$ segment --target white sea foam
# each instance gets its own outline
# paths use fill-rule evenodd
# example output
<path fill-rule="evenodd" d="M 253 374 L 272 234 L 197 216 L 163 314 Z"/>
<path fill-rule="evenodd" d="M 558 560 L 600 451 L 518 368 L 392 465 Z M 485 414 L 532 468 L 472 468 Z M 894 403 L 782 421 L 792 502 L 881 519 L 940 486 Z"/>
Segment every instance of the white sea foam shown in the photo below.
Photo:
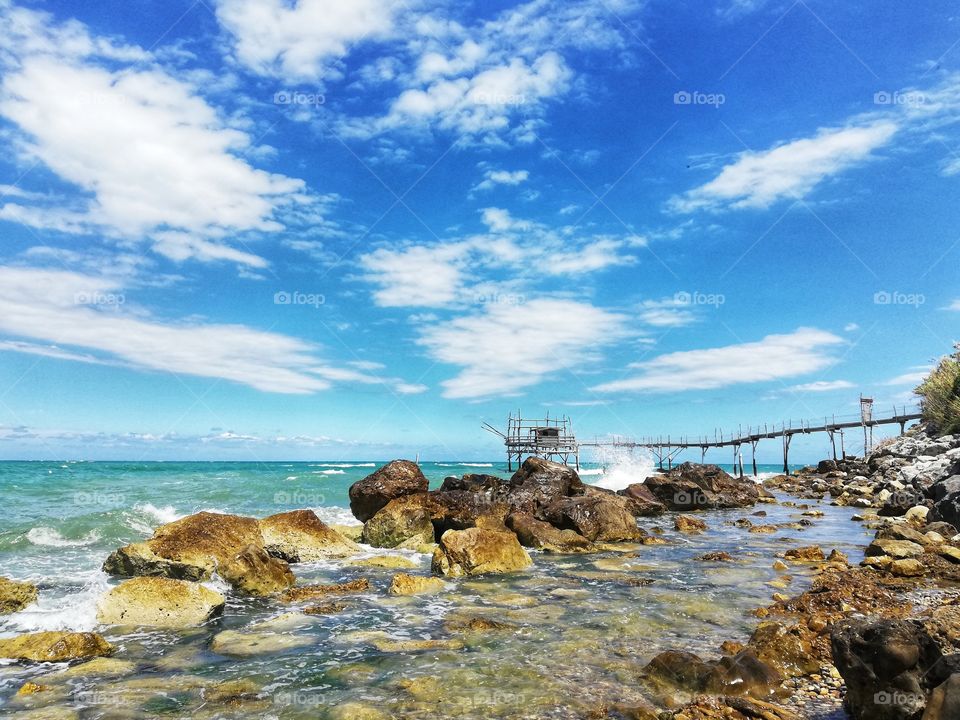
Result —
<path fill-rule="evenodd" d="M 461 462 L 459 463 L 436 463 L 437 466 L 442 467 L 467 467 L 490 468 L 494 467 L 494 463 L 475 463 Z"/>
<path fill-rule="evenodd" d="M 584 469 L 580 470 L 578 474 L 581 476 L 590 476 L 603 475 L 605 474 L 605 470 L 601 468 L 597 468 L 593 469 Z"/>
<path fill-rule="evenodd" d="M 3 626 L 4 632 L 11 631 L 17 633 L 61 630 L 79 632 L 94 630 L 97 626 L 96 611 L 96 602 L 109 589 L 108 576 L 100 570 L 94 570 L 84 575 L 82 588 L 76 591 L 60 593 L 55 592 L 41 592 L 38 601 L 23 610 L 6 617 Z"/>
<path fill-rule="evenodd" d="M 310 465 L 310 467 L 344 468 L 376 467 L 376 463 L 315 463 Z"/>
<path fill-rule="evenodd" d="M 349 525 L 360 525 L 349 509 L 341 507 L 327 506 L 313 508 L 319 519 L 328 524 Z"/>
<path fill-rule="evenodd" d="M 52 547 L 80 547 L 90 545 L 96 543 L 101 537 L 99 530 L 94 529 L 81 538 L 77 539 L 64 538 L 56 529 L 44 526 L 38 526 L 28 531 L 26 538 L 34 545 Z"/>
<path fill-rule="evenodd" d="M 655 474 L 655 467 L 652 457 L 644 453 L 635 453 L 613 450 L 607 450 L 601 455 L 600 460 L 604 466 L 603 474 L 593 484 L 600 487 L 612 490 L 624 489 L 631 484 L 643 482 L 646 478 Z"/>
<path fill-rule="evenodd" d="M 288 481 L 297 480 L 298 478 L 298 476 L 289 476 L 285 479 Z"/>
<path fill-rule="evenodd" d="M 171 505 L 167 505 L 162 507 L 158 507 L 149 502 L 147 503 L 138 503 L 133 509 L 159 524 L 164 524 L 176 521 L 185 516 L 180 513 Z"/>
<path fill-rule="evenodd" d="M 331 469 L 326 470 L 318 471 L 312 471 L 312 474 L 329 475 L 340 475 L 345 474 L 345 470 Z"/>

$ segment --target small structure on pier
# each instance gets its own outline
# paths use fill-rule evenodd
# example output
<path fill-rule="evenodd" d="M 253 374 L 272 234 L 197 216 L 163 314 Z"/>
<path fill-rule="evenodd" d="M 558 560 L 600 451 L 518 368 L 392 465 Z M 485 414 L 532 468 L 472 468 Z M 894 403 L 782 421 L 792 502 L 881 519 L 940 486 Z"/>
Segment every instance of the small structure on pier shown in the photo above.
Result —
<path fill-rule="evenodd" d="M 502 438 L 506 447 L 508 470 L 512 471 L 515 462 L 518 469 L 525 457 L 534 456 L 570 465 L 572 458 L 575 468 L 579 471 L 579 445 L 575 437 L 571 419 L 564 415 L 560 418 L 551 419 L 548 413 L 545 419 L 524 419 L 520 411 L 515 416 L 511 413 L 508 417 L 507 431 L 505 433 L 487 423 L 482 424 L 484 428 Z"/>

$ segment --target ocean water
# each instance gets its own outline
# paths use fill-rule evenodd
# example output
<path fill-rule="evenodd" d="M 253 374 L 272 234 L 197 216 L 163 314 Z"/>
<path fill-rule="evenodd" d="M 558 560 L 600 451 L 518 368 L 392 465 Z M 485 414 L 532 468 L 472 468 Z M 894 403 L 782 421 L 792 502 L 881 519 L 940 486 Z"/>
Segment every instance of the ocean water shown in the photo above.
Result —
<path fill-rule="evenodd" d="M 0 637 L 38 630 L 99 630 L 118 647 L 117 656 L 138 664 L 130 678 L 73 680 L 59 695 L 41 693 L 28 699 L 13 697 L 22 684 L 63 668 L 0 664 L 0 717 L 48 704 L 76 709 L 85 718 L 168 717 L 323 717 L 345 703 L 359 702 L 396 717 L 574 717 L 586 705 L 648 695 L 637 682 L 640 667 L 661 649 L 680 648 L 711 655 L 722 640 L 746 638 L 755 622 L 746 611 L 767 604 L 779 574 L 771 568 L 776 553 L 793 545 L 817 543 L 844 550 L 855 562 L 867 535 L 849 519 L 852 509 L 825 507 L 812 526 L 768 535 L 748 534 L 731 523 L 758 510 L 768 514 L 756 523 L 796 522 L 801 509 L 778 504 L 705 515 L 711 527 L 704 535 L 684 536 L 672 531 L 672 515 L 640 520 L 641 528 L 662 533 L 669 545 L 622 547 L 622 551 L 580 556 L 534 555 L 535 568 L 523 574 L 451 582 L 440 595 L 396 598 L 384 592 L 394 571 L 335 562 L 293 565 L 301 582 L 338 582 L 364 576 L 374 585 L 374 592 L 346 599 L 349 607 L 338 615 L 312 617 L 296 626 L 268 625 L 279 635 L 294 637 L 296 647 L 243 658 L 221 656 L 210 651 L 211 637 L 225 629 L 245 630 L 295 609 L 270 601 L 230 597 L 225 615 L 203 628 L 182 632 L 102 628 L 96 622 L 95 600 L 117 582 L 100 571 L 104 558 L 117 547 L 147 538 L 157 526 L 203 509 L 261 517 L 293 508 L 312 508 L 329 523 L 356 524 L 348 509 L 348 487 L 379 466 L 378 462 L 206 463 L 0 462 L 0 575 L 37 583 L 41 600 L 22 612 L 0 617 Z M 516 630 L 465 638 L 465 648 L 412 653 L 385 652 L 375 640 L 460 638 L 447 624 L 449 620 L 489 615 L 515 626 Z M 631 460 L 582 466 L 583 481 L 613 488 L 640 481 L 653 470 L 649 460 Z M 509 476 L 504 463 L 422 463 L 433 488 L 446 476 L 477 472 Z M 205 687 L 241 678 L 257 690 L 228 709 L 205 701 Z M 717 548 L 732 553 L 736 563 L 706 564 L 691 561 L 697 554 Z M 790 591 L 803 591 L 813 570 L 800 566 L 790 569 Z M 430 556 L 396 551 L 409 559 L 428 574 Z M 409 690 L 411 685 L 443 686 L 437 697 Z M 765 465 L 764 474 L 775 474 L 779 468 Z"/>

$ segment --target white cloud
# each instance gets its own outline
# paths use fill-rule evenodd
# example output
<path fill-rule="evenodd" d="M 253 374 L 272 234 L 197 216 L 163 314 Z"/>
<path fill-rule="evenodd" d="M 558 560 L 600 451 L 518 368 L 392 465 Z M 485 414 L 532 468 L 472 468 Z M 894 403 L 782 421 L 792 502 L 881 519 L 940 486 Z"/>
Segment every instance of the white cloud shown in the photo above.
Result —
<path fill-rule="evenodd" d="M 763 382 L 798 376 L 822 370 L 834 361 L 829 350 L 845 341 L 835 335 L 814 328 L 801 328 L 789 334 L 769 335 L 759 341 L 709 349 L 674 352 L 632 366 L 641 371 L 636 376 L 599 385 L 593 389 L 600 392 L 646 391 L 651 392 L 667 392 L 714 389 L 737 384 Z"/>
<path fill-rule="evenodd" d="M 88 35 L 79 23 L 68 24 L 73 43 L 64 49 L 45 39 L 47 34 L 67 31 L 46 25 L 46 15 L 18 12 L 18 17 L 29 17 L 19 43 L 13 44 L 0 94 L 0 114 L 16 125 L 15 145 L 27 163 L 38 161 L 90 197 L 70 203 L 60 197 L 30 198 L 22 195 L 0 207 L 1 219 L 69 233 L 95 232 L 130 240 L 153 236 L 158 251 L 174 259 L 226 260 L 241 264 L 261 266 L 265 263 L 253 253 L 232 249 L 223 240 L 224 236 L 251 231 L 269 232 L 283 229 L 278 217 L 289 207 L 312 204 L 303 181 L 254 168 L 239 155 L 252 149 L 249 135 L 228 125 L 219 112 L 201 97 L 197 88 L 150 63 L 143 51 L 110 52 L 109 60 L 127 59 L 132 54 L 141 61 L 134 67 L 101 66 L 103 50 L 114 46 Z"/>
<path fill-rule="evenodd" d="M 487 169 L 484 174 L 484 179 L 473 188 L 475 190 L 490 190 L 499 185 L 516 186 L 526 181 L 529 176 L 529 171 L 525 170 L 520 170 L 512 171 Z"/>
<path fill-rule="evenodd" d="M 293 4 L 285 0 L 216 0 L 216 15 L 221 24 L 232 36 L 237 60 L 259 74 L 299 80 L 316 80 L 338 74 L 337 67 L 341 58 L 350 52 L 352 47 L 364 41 L 389 35 L 393 29 L 395 13 L 408 7 L 396 0 L 299 0 Z"/>
<path fill-rule="evenodd" d="M 419 341 L 437 361 L 463 367 L 457 376 L 442 383 L 445 398 L 473 399 L 516 394 L 522 390 L 594 359 L 598 347 L 624 337 L 624 317 L 584 303 L 566 300 L 540 299 L 528 302 L 519 308 L 502 305 L 489 305 L 484 313 L 458 318 L 424 329 Z"/>
<path fill-rule="evenodd" d="M 849 323 L 844 326 L 843 330 L 846 332 L 854 332 L 860 329 L 860 326 L 856 323 Z"/>
<path fill-rule="evenodd" d="M 944 309 L 951 311 L 960 312 L 960 299 L 958 299 L 954 301 L 949 305 Z"/>
<path fill-rule="evenodd" d="M 894 121 L 883 120 L 859 126 L 823 129 L 813 137 L 795 140 L 764 151 L 740 153 L 735 161 L 723 168 L 719 175 L 705 184 L 671 200 L 669 206 L 677 212 L 691 212 L 698 209 L 737 208 L 764 208 L 783 198 L 802 198 L 824 180 L 869 159 L 873 151 L 887 144 L 899 129 Z"/>
<path fill-rule="evenodd" d="M 388 307 L 454 307 L 509 296 L 514 305 L 521 298 L 525 286 L 545 276 L 572 276 L 636 262 L 632 249 L 643 245 L 643 239 L 636 236 L 616 237 L 601 235 L 579 238 L 532 221 L 515 218 L 504 208 L 487 208 L 482 211 L 482 220 L 491 233 L 429 245 L 411 245 L 401 248 L 381 248 L 360 257 L 364 280 L 376 286 L 373 295 L 377 305 Z"/>
<path fill-rule="evenodd" d="M 848 381 L 842 380 L 834 381 L 818 381 L 790 386 L 787 390 L 792 392 L 809 393 L 830 392 L 834 391 L 855 388 L 854 384 Z"/>
<path fill-rule="evenodd" d="M 690 303 L 674 297 L 657 300 L 650 300 L 642 302 L 639 317 L 644 323 L 657 327 L 682 327 L 693 323 L 696 319 L 694 313 L 689 310 Z"/>
<path fill-rule="evenodd" d="M 407 387 L 402 381 L 374 377 L 353 369 L 341 369 L 322 364 L 317 347 L 295 338 L 236 325 L 193 322 L 165 323 L 127 307 L 125 295 L 116 281 L 72 272 L 0 266 L 0 332 L 52 345 L 14 340 L 3 340 L 0 349 L 75 361 L 120 364 L 135 368 L 226 380 L 264 391 L 282 393 L 311 393 L 329 388 L 333 382 L 377 383 Z"/>
<path fill-rule="evenodd" d="M 929 366 L 921 366 L 913 369 L 909 372 L 896 376 L 881 383 L 886 386 L 898 386 L 907 385 L 916 386 L 922 383 L 927 378 L 933 368 Z"/>

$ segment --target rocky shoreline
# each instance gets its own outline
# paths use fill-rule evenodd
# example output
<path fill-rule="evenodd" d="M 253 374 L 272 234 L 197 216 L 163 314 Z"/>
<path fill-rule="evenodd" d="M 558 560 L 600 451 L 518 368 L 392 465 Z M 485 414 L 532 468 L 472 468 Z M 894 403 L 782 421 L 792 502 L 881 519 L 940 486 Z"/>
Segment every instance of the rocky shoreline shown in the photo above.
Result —
<path fill-rule="evenodd" d="M 598 556 L 597 570 L 578 572 L 581 579 L 642 587 L 651 581 L 628 569 L 639 548 L 667 543 L 661 520 L 667 520 L 678 537 L 704 533 L 714 511 L 744 511 L 732 524 L 740 531 L 759 535 L 813 527 L 825 513 L 817 504 L 856 507 L 860 521 L 877 532 L 860 567 L 851 566 L 843 552 L 814 545 L 787 547 L 770 561 L 779 575 L 770 606 L 758 608 L 752 636 L 723 642 L 712 658 L 694 655 L 687 646 L 665 651 L 625 675 L 623 691 L 610 690 L 571 717 L 705 720 L 712 718 L 781 720 L 841 717 L 841 701 L 856 719 L 940 720 L 959 716 L 960 690 L 960 541 L 955 524 L 960 475 L 960 438 L 933 438 L 918 430 L 879 448 L 866 459 L 824 463 L 789 477 L 779 476 L 760 484 L 732 477 L 716 466 L 685 464 L 616 493 L 584 484 L 574 470 L 532 457 L 508 480 L 490 474 L 449 477 L 433 492 L 416 463 L 393 461 L 350 487 L 350 508 L 363 527 L 328 527 L 311 510 L 295 510 L 260 519 L 204 512 L 158 527 L 151 538 L 117 549 L 104 561 L 103 570 L 120 581 L 97 602 L 101 626 L 178 629 L 215 626 L 236 602 L 260 602 L 285 611 L 273 620 L 215 631 L 208 649 L 219 656 L 240 658 L 307 648 L 311 639 L 286 631 L 312 618 L 341 614 L 354 598 L 378 591 L 363 575 L 332 584 L 299 582 L 299 565 L 321 562 L 394 570 L 385 595 L 399 597 L 444 596 L 472 578 L 521 577 L 544 556 Z M 43 663 L 70 663 L 68 672 L 121 670 L 125 653 L 98 633 L 42 632 L 0 641 L 0 657 L 38 670 L 10 702 L 25 717 L 81 717 L 62 705 L 64 669 L 45 674 Z M 460 652 L 471 637 L 520 632 L 509 614 L 461 613 L 445 623 L 448 636 L 406 640 L 375 630 L 356 636 L 384 653 Z M 214 684 L 200 685 L 203 698 L 221 696 L 228 705 L 206 704 L 216 718 L 253 709 L 262 699 L 252 686 L 238 695 Z M 0 612 L 17 612 L 37 599 L 36 587 L 0 579 Z M 768 524 L 763 505 L 779 502 L 771 490 L 796 496 L 797 521 Z M 376 707 L 355 703 L 329 709 L 329 718 L 389 718 Z M 706 568 L 734 564 L 730 553 L 713 549 L 694 558 Z M 429 575 L 394 553 L 397 549 L 431 554 Z M 788 596 L 793 573 L 816 573 L 809 590 Z M 575 599 L 578 590 L 555 581 L 551 592 Z M 357 559 L 365 550 L 360 543 L 389 553 Z M 512 597 L 518 609 L 530 604 L 521 596 Z"/>

